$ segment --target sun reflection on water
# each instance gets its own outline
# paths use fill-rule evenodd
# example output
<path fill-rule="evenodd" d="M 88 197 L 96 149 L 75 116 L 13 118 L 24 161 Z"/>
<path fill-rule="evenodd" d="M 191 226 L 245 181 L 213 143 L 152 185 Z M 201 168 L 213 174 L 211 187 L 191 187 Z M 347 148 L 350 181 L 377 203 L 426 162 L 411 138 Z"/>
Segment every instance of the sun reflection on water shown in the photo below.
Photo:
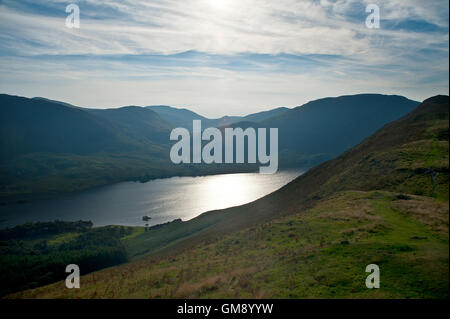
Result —
<path fill-rule="evenodd" d="M 271 184 L 277 184 L 281 186 L 285 183 L 281 180 L 286 178 L 277 174 L 272 176 L 264 175 L 260 175 L 241 173 L 243 174 L 229 174 L 210 176 L 205 180 L 200 183 L 194 183 L 189 190 L 189 197 L 196 199 L 199 211 L 203 212 L 211 210 L 221 209 L 244 204 L 260 198 L 270 192 L 267 188 L 267 182 L 269 178 L 272 179 Z M 280 179 L 278 184 L 276 179 Z M 196 217 L 192 214 L 191 218 Z"/>

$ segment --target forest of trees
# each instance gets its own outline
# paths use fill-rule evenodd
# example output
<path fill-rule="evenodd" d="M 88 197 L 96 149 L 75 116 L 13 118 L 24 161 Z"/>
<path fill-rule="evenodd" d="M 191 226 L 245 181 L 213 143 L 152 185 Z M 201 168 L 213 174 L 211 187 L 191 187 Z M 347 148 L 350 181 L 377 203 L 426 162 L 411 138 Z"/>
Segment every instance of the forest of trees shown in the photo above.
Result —
<path fill-rule="evenodd" d="M 110 226 L 93 229 L 91 221 L 66 222 L 56 221 L 41 223 L 29 223 L 12 228 L 0 229 L 0 280 L 2 284 L 0 290 L 0 296 L 29 288 L 40 286 L 64 279 L 67 275 L 64 268 L 69 264 L 77 264 L 83 274 L 128 261 L 126 251 L 120 239 L 132 232 L 132 227 L 116 226 Z"/>

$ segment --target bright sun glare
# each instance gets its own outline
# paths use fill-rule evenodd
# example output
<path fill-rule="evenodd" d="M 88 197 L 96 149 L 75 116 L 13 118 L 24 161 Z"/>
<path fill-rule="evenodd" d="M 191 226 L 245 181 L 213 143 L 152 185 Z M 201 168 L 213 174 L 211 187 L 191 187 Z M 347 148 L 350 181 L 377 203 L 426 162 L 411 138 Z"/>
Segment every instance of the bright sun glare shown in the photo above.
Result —
<path fill-rule="evenodd" d="M 227 7 L 230 1 L 231 0 L 208 0 L 208 3 L 214 8 L 218 10 L 225 10 Z"/>

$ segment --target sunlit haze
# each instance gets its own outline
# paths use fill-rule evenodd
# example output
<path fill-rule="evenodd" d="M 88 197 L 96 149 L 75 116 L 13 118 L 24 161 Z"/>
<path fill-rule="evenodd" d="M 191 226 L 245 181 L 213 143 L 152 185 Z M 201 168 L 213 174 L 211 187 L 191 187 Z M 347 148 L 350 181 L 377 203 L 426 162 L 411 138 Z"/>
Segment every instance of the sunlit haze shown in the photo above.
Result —
<path fill-rule="evenodd" d="M 448 94 L 448 4 L 444 1 L 377 1 L 380 8 L 380 29 L 368 29 L 365 23 L 367 1 L 222 0 L 150 1 L 75 1 L 80 9 L 80 29 L 65 27 L 67 0 L 19 1 L 4 0 L 0 2 L 0 92 L 30 97 L 42 96 L 86 107 L 105 108 L 129 105 L 168 105 L 188 108 L 206 116 L 241 115 L 282 106 L 293 107 L 321 97 L 360 93 L 400 94 L 419 101 L 436 94 Z"/>

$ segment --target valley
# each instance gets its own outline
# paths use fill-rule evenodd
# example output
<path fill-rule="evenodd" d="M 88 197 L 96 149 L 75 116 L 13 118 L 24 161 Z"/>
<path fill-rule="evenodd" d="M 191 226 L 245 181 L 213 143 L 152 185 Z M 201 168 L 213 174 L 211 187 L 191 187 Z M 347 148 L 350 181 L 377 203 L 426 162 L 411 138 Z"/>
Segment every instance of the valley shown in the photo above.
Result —
<path fill-rule="evenodd" d="M 82 276 L 82 289 L 68 291 L 62 282 L 10 295 L 13 298 L 354 298 L 448 298 L 448 139 L 449 103 L 448 96 L 436 96 L 426 100 L 411 113 L 385 126 L 358 145 L 332 160 L 322 163 L 280 189 L 253 202 L 240 206 L 205 213 L 187 222 L 178 221 L 147 232 L 141 231 L 123 241 L 127 254 L 135 261 Z M 365 267 L 373 262 L 381 268 L 381 288 L 370 290 L 365 287 Z"/>
<path fill-rule="evenodd" d="M 228 120 L 211 121 L 188 110 L 163 107 L 145 107 L 130 106 L 113 109 L 93 109 L 77 107 L 66 103 L 40 98 L 30 99 L 1 93 L 0 98 L 0 203 L 4 205 L 46 198 L 52 198 L 65 194 L 126 181 L 143 181 L 174 176 L 199 176 L 230 173 L 256 172 L 259 166 L 255 164 L 214 164 L 194 163 L 177 165 L 170 162 L 170 149 L 174 143 L 170 139 L 170 131 L 179 125 L 188 123 L 190 128 L 194 119 L 204 120 L 206 125 L 217 126 L 221 131 L 228 127 L 279 128 L 279 168 L 312 167 L 336 156 L 360 142 L 385 124 L 411 112 L 419 103 L 402 97 L 393 95 L 367 94 L 320 99 L 292 109 L 278 108 Z"/>

